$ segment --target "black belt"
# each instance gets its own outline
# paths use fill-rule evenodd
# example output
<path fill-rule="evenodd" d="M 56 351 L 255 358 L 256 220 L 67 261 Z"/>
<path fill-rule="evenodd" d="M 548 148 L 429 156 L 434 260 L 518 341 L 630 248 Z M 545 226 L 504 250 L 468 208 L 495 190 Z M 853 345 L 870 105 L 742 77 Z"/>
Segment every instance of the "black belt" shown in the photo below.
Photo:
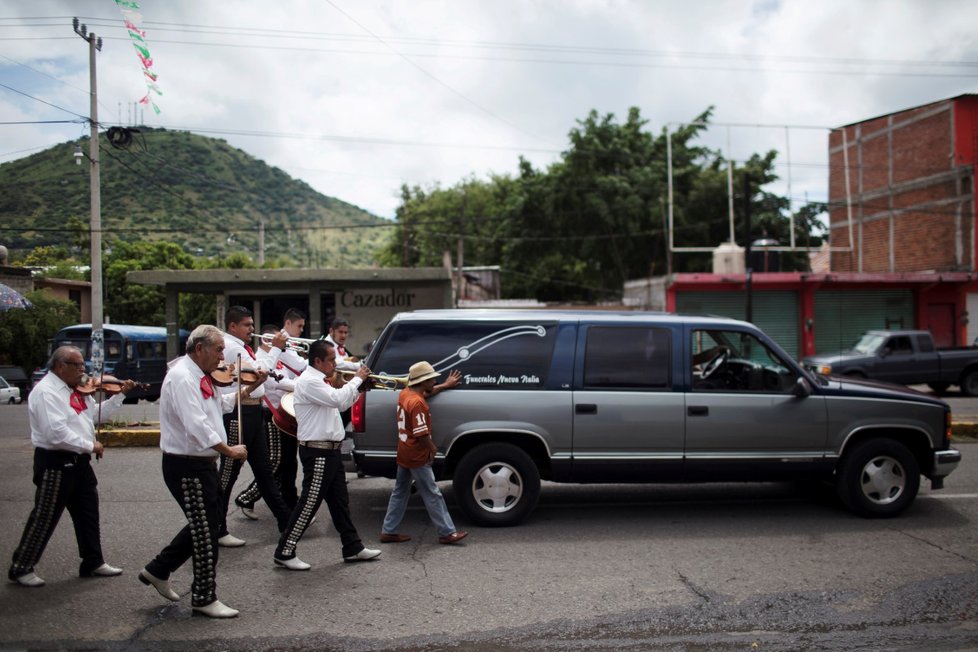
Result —
<path fill-rule="evenodd" d="M 342 448 L 343 441 L 322 441 L 318 440 L 308 441 L 303 441 L 299 440 L 298 444 L 305 447 L 317 449 L 338 450 Z"/>
<path fill-rule="evenodd" d="M 43 455 L 42 456 L 76 462 L 83 461 L 90 461 L 92 455 L 88 453 L 81 453 L 37 447 L 35 450 Z"/>
<path fill-rule="evenodd" d="M 218 460 L 219 456 L 200 456 L 177 454 L 163 452 L 163 455 L 168 457 L 193 461 L 208 462 L 214 463 Z"/>

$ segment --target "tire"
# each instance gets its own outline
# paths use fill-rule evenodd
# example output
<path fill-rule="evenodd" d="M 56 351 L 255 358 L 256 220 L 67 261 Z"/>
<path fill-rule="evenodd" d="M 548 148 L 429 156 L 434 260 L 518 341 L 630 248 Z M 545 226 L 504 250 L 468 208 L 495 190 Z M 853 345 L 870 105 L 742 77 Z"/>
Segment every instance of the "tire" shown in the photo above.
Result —
<path fill-rule="evenodd" d="M 940 395 L 944 395 L 949 386 L 949 383 L 928 383 L 928 385 L 935 394 Z"/>
<path fill-rule="evenodd" d="M 478 446 L 465 454 L 456 468 L 453 479 L 453 489 L 466 515 L 480 526 L 499 527 L 516 525 L 526 518 L 534 508 L 539 498 L 540 476 L 536 465 L 526 452 L 514 445 L 503 443 L 491 443 Z"/>
<path fill-rule="evenodd" d="M 978 369 L 970 369 L 965 372 L 962 377 L 959 384 L 962 394 L 968 396 L 978 396 Z"/>
<path fill-rule="evenodd" d="M 883 518 L 896 516 L 906 509 L 916 497 L 920 482 L 919 466 L 917 460 L 906 446 L 895 440 L 880 438 L 859 443 L 845 455 L 839 468 L 836 489 L 841 500 L 853 512 L 865 518 Z"/>
<path fill-rule="evenodd" d="M 8 404 L 10 404 L 12 405 L 16 403 L 15 397 L 11 396 L 8 400 Z"/>

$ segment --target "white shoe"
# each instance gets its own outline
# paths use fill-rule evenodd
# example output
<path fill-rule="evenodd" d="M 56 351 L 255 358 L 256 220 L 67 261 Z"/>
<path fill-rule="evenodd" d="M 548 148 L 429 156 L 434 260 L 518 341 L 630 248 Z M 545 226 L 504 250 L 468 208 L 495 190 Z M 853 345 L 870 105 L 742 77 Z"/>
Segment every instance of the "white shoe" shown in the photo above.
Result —
<path fill-rule="evenodd" d="M 355 555 L 345 557 L 344 560 L 346 563 L 350 563 L 373 560 L 382 554 L 381 550 L 365 548 Z"/>
<path fill-rule="evenodd" d="M 193 611 L 214 618 L 230 618 L 235 617 L 239 614 L 238 610 L 229 607 L 225 605 L 218 600 L 207 605 L 200 607 L 192 607 Z"/>
<path fill-rule="evenodd" d="M 259 520 L 259 517 L 256 515 L 253 507 L 239 506 L 241 512 L 247 519 L 252 520 Z"/>
<path fill-rule="evenodd" d="M 105 563 L 92 570 L 88 575 L 93 576 L 108 577 L 121 575 L 123 571 L 122 569 L 110 565 L 106 563 Z"/>
<path fill-rule="evenodd" d="M 289 559 L 280 559 L 274 556 L 273 560 L 275 565 L 286 568 L 286 569 L 296 571 L 305 571 L 310 569 L 311 565 L 303 561 L 296 557 Z"/>
<path fill-rule="evenodd" d="M 240 547 L 245 545 L 246 541 L 229 534 L 219 537 L 218 542 L 219 546 L 226 547 Z"/>
<path fill-rule="evenodd" d="M 168 580 L 163 580 L 151 574 L 143 568 L 138 575 L 139 581 L 147 586 L 153 586 L 161 596 L 170 601 L 178 601 L 180 597 L 172 588 Z"/>
<path fill-rule="evenodd" d="M 45 585 L 45 581 L 33 572 L 31 572 L 18 576 L 11 580 L 23 586 L 30 587 L 40 587 Z"/>

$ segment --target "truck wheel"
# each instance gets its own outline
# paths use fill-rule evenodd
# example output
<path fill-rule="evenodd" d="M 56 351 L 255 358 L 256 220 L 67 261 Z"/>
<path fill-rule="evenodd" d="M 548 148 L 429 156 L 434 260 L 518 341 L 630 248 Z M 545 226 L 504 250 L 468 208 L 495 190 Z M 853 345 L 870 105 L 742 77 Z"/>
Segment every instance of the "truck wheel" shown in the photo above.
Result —
<path fill-rule="evenodd" d="M 972 369 L 965 372 L 959 384 L 962 394 L 969 396 L 974 396 L 978 395 L 978 369 Z"/>
<path fill-rule="evenodd" d="M 920 480 L 919 467 L 916 459 L 906 446 L 892 439 L 878 438 L 859 443 L 844 456 L 837 477 L 837 492 L 844 504 L 853 512 L 866 518 L 895 517 L 908 507 L 917 495 Z"/>
<path fill-rule="evenodd" d="M 453 488 L 466 514 L 480 526 L 509 526 L 518 524 L 532 511 L 538 500 L 540 488 L 540 476 L 535 464 L 526 452 L 514 445 L 503 443 L 482 444 L 468 452 L 459 463 L 453 476 Z"/>
<path fill-rule="evenodd" d="M 928 386 L 933 390 L 935 394 L 939 395 L 943 395 L 949 387 L 949 383 L 928 383 Z"/>

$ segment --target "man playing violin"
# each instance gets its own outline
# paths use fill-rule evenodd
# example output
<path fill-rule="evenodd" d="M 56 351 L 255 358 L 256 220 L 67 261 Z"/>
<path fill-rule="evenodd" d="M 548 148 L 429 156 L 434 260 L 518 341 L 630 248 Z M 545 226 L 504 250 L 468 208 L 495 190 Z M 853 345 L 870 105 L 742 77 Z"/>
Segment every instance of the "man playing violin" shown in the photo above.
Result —
<path fill-rule="evenodd" d="M 104 452 L 103 445 L 96 439 L 95 422 L 107 422 L 123 402 L 123 395 L 135 388 L 132 380 L 121 382 L 121 392 L 97 405 L 93 397 L 77 391 L 85 375 L 85 363 L 80 350 L 71 346 L 63 346 L 54 351 L 48 365 L 49 371 L 32 390 L 28 398 L 31 441 L 34 446 L 33 481 L 36 487 L 35 503 L 8 571 L 8 579 L 22 586 L 41 587 L 45 582 L 33 572 L 65 508 L 73 520 L 81 562 L 78 574 L 83 577 L 119 576 L 123 571 L 104 562 L 101 546 L 97 480 L 90 462 L 93 453 L 99 460 Z"/>
<path fill-rule="evenodd" d="M 264 387 L 260 383 L 248 396 L 240 399 L 239 410 L 223 415 L 229 445 L 244 443 L 250 452 L 247 459 L 262 497 L 276 518 L 279 532 L 285 529 L 291 513 L 283 498 L 273 472 L 264 430 L 261 404 L 264 396 Z M 232 306 L 225 314 L 224 358 L 227 363 L 237 365 L 241 360 L 241 371 L 249 368 L 261 375 L 261 383 L 267 378 L 267 372 L 275 366 L 264 352 L 255 352 L 250 346 L 255 326 L 251 311 L 242 306 Z M 245 545 L 245 541 L 230 534 L 227 527 L 226 517 L 234 486 L 242 467 L 242 461 L 222 457 L 220 464 L 219 474 L 224 506 L 224 518 L 221 524 L 218 542 L 223 547 L 237 547 Z M 276 342 L 284 347 L 286 339 L 282 334 Z M 223 393 L 235 392 L 234 386 L 221 389 Z"/>
<path fill-rule="evenodd" d="M 220 364 L 224 352 L 223 333 L 213 325 L 201 325 L 191 332 L 186 345 L 187 355 L 176 360 L 165 376 L 160 397 L 160 444 L 164 482 L 184 513 L 188 522 L 172 540 L 139 574 L 139 581 L 148 586 L 152 585 L 162 597 L 175 602 L 181 597 L 170 587 L 169 576 L 189 559 L 193 558 L 192 607 L 194 611 L 214 618 L 229 618 L 238 615 L 238 611 L 223 604 L 216 597 L 216 570 L 218 559 L 218 532 L 224 517 L 222 495 L 217 472 L 218 456 L 239 461 L 248 458 L 247 446 L 228 444 L 221 415 L 235 407 L 237 393 L 222 394 L 217 391 L 210 375 Z M 241 387 L 240 394 L 247 394 L 261 382 L 257 380 L 250 385 Z"/>

